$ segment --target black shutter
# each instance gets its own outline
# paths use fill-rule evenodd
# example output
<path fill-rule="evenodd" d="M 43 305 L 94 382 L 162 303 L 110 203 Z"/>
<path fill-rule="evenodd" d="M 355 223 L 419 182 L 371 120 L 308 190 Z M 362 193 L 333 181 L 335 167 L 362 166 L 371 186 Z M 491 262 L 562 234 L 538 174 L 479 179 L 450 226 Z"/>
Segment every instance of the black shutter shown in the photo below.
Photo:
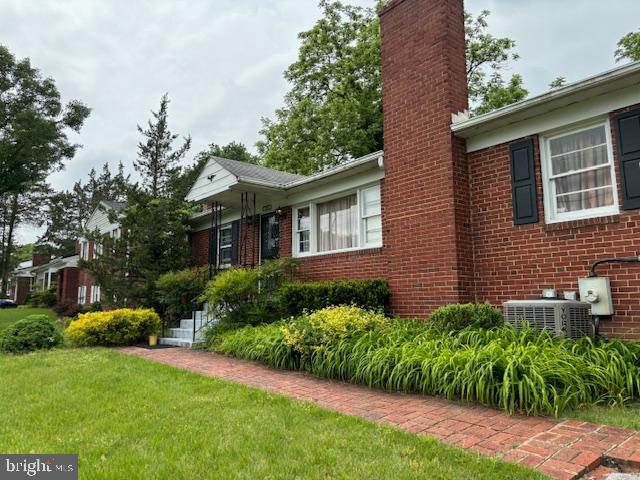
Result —
<path fill-rule="evenodd" d="M 533 139 L 528 139 L 510 144 L 509 151 L 512 181 L 513 220 L 515 225 L 529 224 L 538 222 L 538 214 L 534 159 L 533 144 Z"/>
<path fill-rule="evenodd" d="M 209 265 L 217 266 L 217 256 L 218 252 L 217 243 L 217 229 L 212 227 L 209 231 L 208 261 Z"/>
<path fill-rule="evenodd" d="M 620 167 L 619 168 L 623 199 L 622 204 L 623 209 L 627 210 L 640 208 L 640 108 L 615 116 Z"/>
<path fill-rule="evenodd" d="M 232 222 L 231 226 L 232 240 L 231 257 L 231 261 L 232 265 L 237 265 L 239 256 L 239 230 L 240 220 L 235 220 L 237 221 Z"/>

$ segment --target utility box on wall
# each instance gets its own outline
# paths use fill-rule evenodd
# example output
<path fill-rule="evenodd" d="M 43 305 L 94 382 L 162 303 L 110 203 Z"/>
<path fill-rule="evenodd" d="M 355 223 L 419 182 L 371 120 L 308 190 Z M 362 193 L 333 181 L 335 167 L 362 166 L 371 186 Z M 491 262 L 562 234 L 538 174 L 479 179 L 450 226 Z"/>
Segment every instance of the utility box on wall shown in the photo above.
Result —
<path fill-rule="evenodd" d="M 580 279 L 579 280 L 580 299 L 591 304 L 591 309 L 592 315 L 613 315 L 614 312 L 613 307 L 610 283 L 609 277 L 589 277 Z"/>

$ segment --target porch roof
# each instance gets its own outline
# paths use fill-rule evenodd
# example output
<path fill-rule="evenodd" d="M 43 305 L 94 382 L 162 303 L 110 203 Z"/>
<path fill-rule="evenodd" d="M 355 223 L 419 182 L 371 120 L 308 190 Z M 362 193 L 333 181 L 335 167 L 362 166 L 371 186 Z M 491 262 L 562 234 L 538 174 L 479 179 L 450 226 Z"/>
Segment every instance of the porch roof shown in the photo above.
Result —
<path fill-rule="evenodd" d="M 203 203 L 216 201 L 223 205 L 223 208 L 234 208 L 240 206 L 240 197 L 239 192 L 254 192 L 259 194 L 264 201 L 271 202 L 280 202 L 291 193 L 322 185 L 344 177 L 355 175 L 362 171 L 369 170 L 374 165 L 382 166 L 383 158 L 383 151 L 378 151 L 331 168 L 310 176 L 298 175 L 237 161 L 215 157 L 209 161 L 187 195 L 186 200 Z M 200 212 L 193 217 L 207 216 L 208 212 Z"/>

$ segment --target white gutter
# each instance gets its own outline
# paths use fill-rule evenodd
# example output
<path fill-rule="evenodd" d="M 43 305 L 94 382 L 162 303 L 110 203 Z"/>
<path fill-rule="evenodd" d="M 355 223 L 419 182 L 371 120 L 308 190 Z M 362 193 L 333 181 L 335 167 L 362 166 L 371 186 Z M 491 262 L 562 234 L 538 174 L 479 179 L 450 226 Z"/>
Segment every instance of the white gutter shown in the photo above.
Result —
<path fill-rule="evenodd" d="M 451 130 L 455 133 L 462 132 L 472 128 L 516 113 L 537 106 L 541 106 L 561 98 L 567 96 L 602 85 L 638 72 L 640 72 L 640 62 L 633 62 L 570 84 L 531 98 L 523 100 L 488 113 L 457 122 L 451 125 Z"/>

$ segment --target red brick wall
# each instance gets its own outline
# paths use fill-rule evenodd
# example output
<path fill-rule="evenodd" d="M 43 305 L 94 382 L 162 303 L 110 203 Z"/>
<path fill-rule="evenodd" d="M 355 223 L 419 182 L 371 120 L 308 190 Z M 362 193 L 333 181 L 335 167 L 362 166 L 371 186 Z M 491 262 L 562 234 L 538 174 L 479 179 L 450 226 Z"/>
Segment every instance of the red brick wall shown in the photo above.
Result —
<path fill-rule="evenodd" d="M 209 229 L 199 231 L 190 233 L 191 257 L 191 262 L 192 266 L 203 266 L 208 264 L 208 255 L 209 233 Z"/>
<path fill-rule="evenodd" d="M 555 288 L 560 292 L 565 290 L 578 291 L 577 280 L 587 276 L 591 262 L 603 257 L 634 256 L 640 253 L 640 210 L 621 211 L 620 215 L 546 225 L 544 219 L 543 190 L 538 138 L 534 136 L 538 202 L 540 221 L 536 224 L 513 226 L 510 169 L 507 143 L 469 154 L 475 267 L 475 296 L 478 301 L 488 300 L 498 305 L 506 300 L 539 297 L 543 288 Z M 640 265 L 605 266 L 598 268 L 599 275 L 611 277 L 615 317 L 601 321 L 601 333 L 627 339 L 640 339 Z M 615 141 L 616 136 L 613 130 L 615 163 L 620 204 L 620 182 Z"/>
<path fill-rule="evenodd" d="M 471 298 L 472 255 L 469 225 L 467 168 L 463 144 L 451 135 L 451 114 L 466 109 L 467 103 L 463 10 L 462 0 L 398 0 L 381 13 L 383 102 L 384 122 L 385 180 L 382 186 L 384 242 L 394 311 L 402 315 L 424 316 L 443 303 L 465 301 Z"/>
<path fill-rule="evenodd" d="M 26 277 L 17 277 L 12 287 L 11 295 L 11 299 L 16 298 L 15 302 L 20 305 L 23 305 L 30 290 L 30 278 Z M 17 296 L 16 293 L 16 288 L 17 290 Z"/>
<path fill-rule="evenodd" d="M 80 269 L 76 267 L 67 267 L 58 272 L 58 301 L 61 302 L 68 301 L 77 302 L 78 285 Z"/>

